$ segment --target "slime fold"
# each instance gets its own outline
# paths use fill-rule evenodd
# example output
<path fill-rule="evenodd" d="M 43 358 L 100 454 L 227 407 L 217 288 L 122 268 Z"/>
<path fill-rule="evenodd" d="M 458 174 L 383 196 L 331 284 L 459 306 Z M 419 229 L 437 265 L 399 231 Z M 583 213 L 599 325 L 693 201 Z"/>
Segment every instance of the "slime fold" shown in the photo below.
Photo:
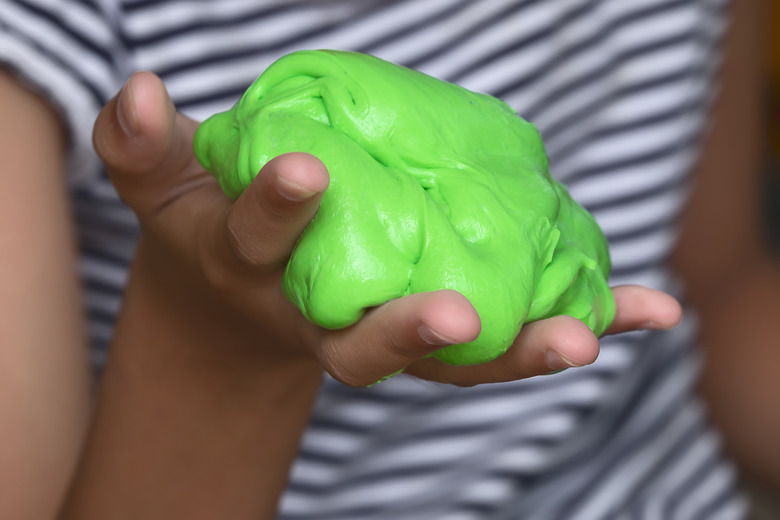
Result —
<path fill-rule="evenodd" d="M 308 152 L 320 158 L 332 177 L 316 215 L 300 237 L 281 280 L 285 294 L 310 321 L 327 328 L 344 328 L 358 321 L 366 310 L 407 294 L 447 288 L 457 290 L 470 300 L 480 316 L 483 331 L 474 342 L 442 348 L 433 356 L 454 365 L 481 364 L 502 354 L 511 344 L 524 323 L 564 313 L 579 319 L 600 335 L 614 318 L 614 302 L 606 280 L 611 267 L 606 240 L 592 216 L 574 201 L 563 186 L 549 175 L 546 154 L 539 131 L 500 100 L 367 55 L 341 51 L 299 51 L 281 58 L 264 71 L 232 109 L 210 117 L 197 130 L 193 146 L 199 162 L 218 179 L 225 193 L 236 198 L 270 159 L 288 152 Z"/>

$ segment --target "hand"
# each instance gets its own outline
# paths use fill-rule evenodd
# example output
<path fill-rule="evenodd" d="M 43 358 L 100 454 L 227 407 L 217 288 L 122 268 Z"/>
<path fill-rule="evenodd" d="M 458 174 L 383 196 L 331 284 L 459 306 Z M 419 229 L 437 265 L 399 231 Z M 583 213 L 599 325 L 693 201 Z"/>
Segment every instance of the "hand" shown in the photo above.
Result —
<path fill-rule="evenodd" d="M 202 317 L 212 315 L 209 326 L 223 328 L 226 337 L 241 345 L 241 354 L 268 360 L 316 359 L 325 370 L 345 384 L 362 387 L 400 370 L 430 380 L 465 385 L 518 379 L 593 362 L 598 354 L 598 339 L 579 321 L 564 315 L 526 325 L 508 352 L 495 361 L 474 367 L 453 367 L 425 356 L 444 346 L 473 340 L 480 332 L 479 317 L 464 296 L 448 290 L 412 295 L 394 300 L 368 312 L 355 326 L 331 332 L 309 323 L 282 294 L 280 280 L 285 265 L 298 236 L 316 212 L 329 178 L 324 165 L 311 155 L 296 153 L 280 156 L 265 165 L 255 180 L 235 202 L 221 192 L 216 181 L 197 164 L 190 145 L 198 123 L 176 112 L 160 80 L 150 73 L 138 73 L 102 111 L 95 125 L 94 143 L 121 197 L 137 215 L 143 228 L 134 269 L 157 287 L 161 298 L 167 298 L 183 316 L 198 316 L 192 327 L 207 326 Z M 681 317 L 680 304 L 664 293 L 641 287 L 616 287 L 617 316 L 609 334 L 639 328 L 667 328 L 675 325 Z M 220 346 L 218 356 L 229 357 L 231 352 Z"/>

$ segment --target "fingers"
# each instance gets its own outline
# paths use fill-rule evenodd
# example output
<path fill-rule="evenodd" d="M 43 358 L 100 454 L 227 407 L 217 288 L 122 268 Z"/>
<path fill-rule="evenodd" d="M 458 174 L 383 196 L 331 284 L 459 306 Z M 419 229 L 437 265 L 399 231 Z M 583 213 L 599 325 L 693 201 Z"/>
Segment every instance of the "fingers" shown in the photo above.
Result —
<path fill-rule="evenodd" d="M 405 373 L 427 380 L 463 386 L 511 381 L 552 373 L 566 368 L 583 366 L 593 363 L 599 355 L 599 340 L 582 321 L 569 316 L 558 316 L 524 325 L 515 341 L 505 354 L 487 363 L 471 366 L 451 366 L 427 355 L 441 347 L 415 341 L 414 334 L 398 334 L 385 343 L 385 347 L 373 351 L 361 361 L 373 367 L 372 377 L 380 373 L 391 373 L 390 367 L 400 370 L 406 364 Z M 612 334 L 642 329 L 668 329 L 678 324 L 682 317 L 681 305 L 673 297 L 660 291 L 639 286 L 620 286 L 613 290 L 616 302 L 616 317 L 606 334 Z M 337 373 L 347 376 L 340 379 L 350 384 L 362 385 L 371 382 L 353 374 L 352 370 L 357 365 L 349 368 L 338 367 Z M 440 340 L 442 346 L 471 340 L 451 336 Z M 418 337 L 431 337 L 418 328 Z M 440 324 L 438 330 L 449 330 L 446 324 Z M 393 352 L 392 362 L 382 363 L 391 359 L 387 352 Z M 464 316 L 455 316 L 453 320 L 463 320 Z M 436 305 L 435 300 L 429 300 L 427 304 Z M 345 353 L 336 349 L 335 354 Z M 403 340 L 411 342 L 404 346 Z M 355 358 L 345 357 L 349 362 Z M 378 312 L 375 318 L 382 318 Z"/>
<path fill-rule="evenodd" d="M 515 341 L 506 353 L 492 361 L 480 365 L 470 366 L 451 366 L 434 359 L 423 359 L 411 365 L 406 369 L 407 373 L 424 379 L 463 386 L 510 381 L 546 374 L 571 367 L 582 366 L 592 363 L 597 358 L 599 351 L 598 339 L 586 325 L 579 320 L 568 316 L 558 316 L 525 325 Z"/>
<path fill-rule="evenodd" d="M 571 367 L 584 366 L 595 361 L 599 352 L 598 339 L 583 322 L 568 316 L 558 316 L 525 325 L 513 345 L 505 354 L 490 362 L 481 365 L 466 367 L 453 367 L 434 359 L 423 359 L 409 366 L 405 372 L 421 378 L 439 382 L 467 386 L 485 383 L 517 380 L 544 374 Z M 640 286 L 621 286 L 613 289 L 616 305 L 616 316 L 605 334 L 613 334 L 642 329 L 667 329 L 676 326 L 682 318 L 682 310 L 678 301 L 664 292 Z"/>
<path fill-rule="evenodd" d="M 250 267 L 264 266 L 277 267 L 285 261 L 301 232 L 316 212 L 321 196 L 329 182 L 327 171 L 319 160 L 307 154 L 288 154 L 270 161 L 234 204 L 221 191 L 216 180 L 198 164 L 192 149 L 192 140 L 198 123 L 177 112 L 161 80 L 152 73 L 142 72 L 133 75 L 123 88 L 100 112 L 93 131 L 93 140 L 96 151 L 106 165 L 109 175 L 121 198 L 138 216 L 147 229 L 153 226 L 174 242 L 187 242 L 195 231 L 207 250 L 216 248 L 215 254 L 206 254 L 210 258 L 236 258 Z M 154 219 L 164 209 L 170 213 L 166 218 Z"/>
<path fill-rule="evenodd" d="M 325 369 L 338 380 L 351 386 L 367 386 L 403 369 L 415 361 L 447 345 L 472 341 L 479 335 L 481 326 L 478 315 L 466 298 L 454 291 L 444 290 L 436 292 L 413 294 L 390 302 L 370 312 L 352 328 L 330 332 L 317 354 Z"/>
<path fill-rule="evenodd" d="M 604 334 L 613 334 L 642 329 L 656 329 L 660 330 L 672 328 L 682 320 L 682 308 L 678 301 L 667 293 L 641 286 L 632 285 L 614 287 L 613 291 L 616 307 L 616 314 L 612 323 Z"/>
<path fill-rule="evenodd" d="M 397 330 L 375 329 L 372 334 L 385 331 L 383 337 L 363 336 L 366 345 L 374 343 L 382 346 L 369 351 L 357 349 L 353 352 L 349 343 L 329 350 L 326 366 L 339 380 L 355 386 L 362 386 L 401 369 L 406 365 L 405 372 L 422 379 L 462 386 L 511 381 L 547 374 L 567 368 L 583 366 L 593 363 L 599 355 L 599 340 L 582 321 L 568 316 L 558 316 L 524 325 L 515 341 L 506 353 L 492 361 L 476 366 L 451 366 L 427 355 L 446 345 L 471 341 L 463 337 L 478 330 L 471 327 L 468 316 L 443 309 L 436 319 L 449 315 L 453 322 L 435 321 L 434 329 L 440 333 L 431 335 L 420 325 L 432 323 L 426 306 L 442 305 L 442 301 L 432 298 L 416 301 L 421 318 L 415 335 L 413 320 Z M 615 319 L 606 334 L 612 334 L 641 329 L 668 329 L 678 324 L 683 313 L 678 302 L 668 294 L 641 286 L 621 286 L 614 289 L 617 310 Z M 378 309 L 372 317 L 378 320 L 386 319 L 390 307 Z M 415 298 L 424 298 L 424 295 L 414 295 L 397 301 L 412 304 Z M 452 322 L 465 324 L 465 329 L 458 333 Z M 369 377 L 361 377 L 361 370 L 369 371 Z"/>
<path fill-rule="evenodd" d="M 109 176 L 123 200 L 140 216 L 159 210 L 183 192 L 192 189 L 193 183 L 214 182 L 198 165 L 192 153 L 192 137 L 197 126 L 196 122 L 177 113 L 161 80 L 147 71 L 134 74 L 123 88 L 100 112 L 93 130 L 93 143 L 96 151 L 106 165 Z"/>
<path fill-rule="evenodd" d="M 226 221 L 228 244 L 233 254 L 250 267 L 267 267 L 274 268 L 285 262 L 300 234 L 317 211 L 322 195 L 329 183 L 328 173 L 324 165 L 316 157 L 302 153 L 291 153 L 271 159 L 261 170 L 255 179 L 236 201 L 228 213 Z"/>

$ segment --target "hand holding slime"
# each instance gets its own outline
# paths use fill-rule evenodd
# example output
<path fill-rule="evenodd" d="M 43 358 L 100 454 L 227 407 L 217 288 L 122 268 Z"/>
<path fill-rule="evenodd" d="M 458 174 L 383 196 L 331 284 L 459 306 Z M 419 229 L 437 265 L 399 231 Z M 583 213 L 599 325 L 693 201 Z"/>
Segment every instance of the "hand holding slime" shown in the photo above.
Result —
<path fill-rule="evenodd" d="M 317 213 L 294 248 L 283 277 L 283 291 L 311 322 L 327 328 L 342 328 L 357 322 L 367 309 L 405 295 L 448 288 L 466 295 L 481 317 L 483 331 L 474 342 L 442 348 L 434 356 L 455 366 L 482 363 L 501 355 L 511 344 L 524 323 L 563 314 L 580 319 L 599 335 L 614 318 L 615 306 L 607 281 L 610 265 L 606 240 L 594 219 L 549 175 L 546 153 L 538 130 L 501 101 L 367 55 L 337 51 L 302 51 L 285 56 L 267 68 L 231 110 L 212 116 L 200 126 L 193 141 L 197 159 L 217 178 L 227 195 L 238 196 L 267 161 L 287 152 L 308 152 L 318 157 L 330 171 L 331 181 Z"/>

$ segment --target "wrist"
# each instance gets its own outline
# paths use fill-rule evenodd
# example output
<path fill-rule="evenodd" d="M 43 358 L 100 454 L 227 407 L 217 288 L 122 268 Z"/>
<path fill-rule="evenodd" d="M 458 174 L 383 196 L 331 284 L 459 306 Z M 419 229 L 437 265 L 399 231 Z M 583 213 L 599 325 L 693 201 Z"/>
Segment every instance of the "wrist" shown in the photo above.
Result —
<path fill-rule="evenodd" d="M 168 373 L 176 369 L 199 379 L 224 380 L 246 387 L 248 381 L 275 381 L 280 389 L 295 390 L 283 383 L 288 380 L 303 383 L 310 380 L 316 387 L 321 379 L 322 370 L 318 362 L 303 352 L 290 352 L 289 348 L 275 344 L 244 317 L 235 314 L 225 305 L 187 281 L 177 278 L 175 273 L 161 272 L 139 254 L 132 269 L 115 335 L 112 357 L 128 369 L 135 365 L 148 374 L 160 371 Z"/>
<path fill-rule="evenodd" d="M 111 353 L 100 387 L 90 443 L 63 518 L 105 518 L 107 514 L 121 510 L 126 518 L 216 517 L 251 518 L 272 517 L 305 426 L 321 380 L 321 369 L 314 360 L 301 356 L 268 355 L 261 339 L 236 329 L 232 320 L 222 315 L 208 302 L 187 302 L 193 296 L 184 288 L 178 292 L 133 268 Z M 221 475 L 217 480 L 204 475 Z"/>

